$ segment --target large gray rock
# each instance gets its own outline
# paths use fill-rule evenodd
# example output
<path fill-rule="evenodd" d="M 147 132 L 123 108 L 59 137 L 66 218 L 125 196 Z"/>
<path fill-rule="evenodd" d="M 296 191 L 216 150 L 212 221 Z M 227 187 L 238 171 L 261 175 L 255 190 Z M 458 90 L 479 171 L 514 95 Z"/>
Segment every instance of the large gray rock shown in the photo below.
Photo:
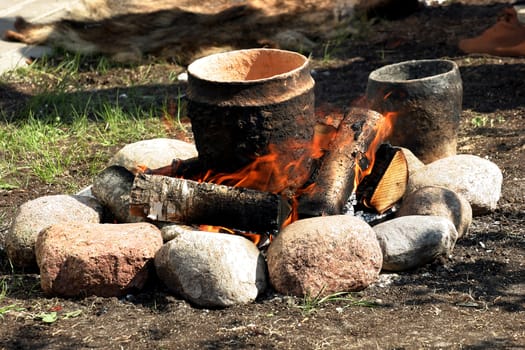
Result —
<path fill-rule="evenodd" d="M 154 169 L 169 165 L 171 164 L 173 159 L 186 159 L 196 157 L 198 154 L 195 145 L 177 139 L 157 138 L 158 139 L 145 140 L 126 145 L 115 154 L 109 162 L 108 166 L 116 165 L 124 167 L 130 171 L 135 172 L 137 165 L 148 166 L 150 169 Z"/>
<path fill-rule="evenodd" d="M 51 225 L 66 221 L 72 221 L 88 223 L 100 223 L 103 214 L 103 210 L 102 206 L 96 199 L 89 197 L 73 195 L 53 195 L 51 196 L 45 196 L 26 202 L 19 207 L 11 226 L 5 238 L 5 245 L 8 257 L 15 266 L 26 268 L 36 268 L 35 251 L 34 253 L 35 243 L 38 235 L 41 230 Z"/>
<path fill-rule="evenodd" d="M 177 235 L 160 249 L 155 258 L 155 264 L 158 276 L 170 290 L 194 304 L 205 307 L 225 307 L 253 302 L 256 298 L 267 286 L 267 271 L 264 257 L 252 242 L 240 236 L 197 231 L 189 231 Z"/>
<path fill-rule="evenodd" d="M 403 216 L 377 225 L 373 227 L 380 244 L 383 256 L 383 262 L 382 269 L 390 271 L 402 271 L 411 269 L 431 262 L 440 256 L 446 255 L 450 255 L 454 247 L 458 234 L 452 222 L 448 218 L 437 216 Z"/>
<path fill-rule="evenodd" d="M 491 161 L 472 155 L 456 155 L 435 161 L 418 170 L 410 176 L 407 186 L 406 194 L 412 192 L 420 188 L 428 186 L 438 186 L 447 188 L 463 196 L 471 204 L 473 215 L 480 215 L 495 210 L 501 194 L 502 178 L 502 173 L 498 166 Z"/>
<path fill-rule="evenodd" d="M 362 290 L 377 279 L 382 265 L 382 253 L 374 231 L 367 223 L 353 216 L 339 215 L 310 218 L 297 221 L 284 228 L 280 234 L 275 238 L 269 247 L 267 253 L 268 267 L 271 283 L 278 292 L 297 296 L 314 295 L 326 295 L 337 292 L 348 292 Z"/>
<path fill-rule="evenodd" d="M 443 187 L 427 186 L 410 193 L 404 198 L 402 203 L 396 214 L 399 217 L 403 216 L 418 215 L 443 216 L 452 221 L 460 237 L 466 234 L 472 221 L 472 210 L 470 205 L 466 199 L 453 191 Z"/>
<path fill-rule="evenodd" d="M 156 225 L 161 231 L 162 236 L 164 242 L 167 242 L 179 236 L 179 235 L 187 233 L 196 230 L 192 226 L 175 223 L 169 223 L 166 222 L 162 223 L 156 223 Z"/>
<path fill-rule="evenodd" d="M 36 245 L 36 257 L 40 270 L 42 291 L 47 295 L 71 297 L 93 295 L 106 297 L 119 296 L 143 288 L 152 271 L 152 263 L 155 255 L 162 245 L 162 240 L 160 232 L 155 226 L 146 223 L 126 224 L 83 224 L 70 222 L 53 225 L 44 230 L 39 234 Z"/>

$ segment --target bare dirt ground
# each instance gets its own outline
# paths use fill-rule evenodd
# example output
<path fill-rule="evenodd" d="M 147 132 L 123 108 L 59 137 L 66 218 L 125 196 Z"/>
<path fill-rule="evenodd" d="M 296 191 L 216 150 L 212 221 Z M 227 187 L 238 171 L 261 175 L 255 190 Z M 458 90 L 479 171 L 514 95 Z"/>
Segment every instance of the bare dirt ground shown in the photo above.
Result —
<path fill-rule="evenodd" d="M 459 38 L 477 35 L 494 22 L 504 4 L 491 4 L 487 1 L 464 1 L 447 6 L 427 8 L 401 20 L 376 22 L 363 37 L 342 42 L 330 53 L 331 61 L 322 60 L 325 53 L 321 48 L 313 57 L 314 77 L 316 81 L 316 99 L 319 106 L 341 109 L 350 106 L 364 94 L 368 73 L 386 64 L 412 59 L 448 58 L 458 62 L 463 80 L 464 101 L 458 153 L 473 154 L 490 159 L 502 169 L 504 180 L 499 208 L 493 213 L 475 218 L 468 235 L 457 242 L 453 256 L 412 271 L 384 277 L 384 281 L 356 294 L 355 298 L 375 302 L 375 307 L 351 305 L 347 302 L 331 302 L 318 305 L 309 313 L 302 308 L 303 300 L 279 295 L 270 290 L 255 303 L 218 310 L 198 309 L 171 295 L 158 283 L 153 283 L 143 292 L 123 299 L 91 297 L 76 300 L 45 297 L 39 292 L 39 275 L 10 270 L 4 252 L 0 249 L 1 273 L 11 286 L 16 286 L 0 304 L 0 308 L 15 304 L 24 311 L 13 310 L 0 319 L 0 349 L 295 349 L 346 349 L 353 348 L 408 349 L 432 348 L 445 349 L 525 349 L 525 58 L 504 58 L 479 55 L 466 57 L 456 49 Z M 34 181 L 25 188 L 0 192 L 0 212 L 11 217 L 17 206 L 30 199 L 64 191 L 60 186 L 50 186 Z M 24 100 L 31 92 L 31 85 L 1 87 L 0 106 L 6 108 Z M 94 86 L 120 80 L 116 72 L 114 76 L 93 75 L 85 78 Z M 176 87 L 159 85 L 155 87 L 143 87 L 145 91 L 157 91 L 170 95 L 176 92 Z M 49 324 L 36 317 L 39 313 L 57 311 L 58 320 Z M 74 169 L 78 182 L 88 185 L 91 179 L 82 176 L 83 169 Z"/>

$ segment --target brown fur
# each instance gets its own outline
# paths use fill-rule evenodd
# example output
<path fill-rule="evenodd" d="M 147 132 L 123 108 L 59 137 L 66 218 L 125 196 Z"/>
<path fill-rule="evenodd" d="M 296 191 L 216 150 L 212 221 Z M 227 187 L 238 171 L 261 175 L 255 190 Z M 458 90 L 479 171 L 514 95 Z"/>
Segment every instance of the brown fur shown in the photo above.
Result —
<path fill-rule="evenodd" d="M 72 10 L 66 18 L 50 23 L 30 23 L 22 18 L 17 18 L 14 25 L 15 31 L 9 30 L 3 35 L 6 40 L 20 41 L 29 44 L 43 44 L 62 47 L 68 50 L 89 54 L 98 53 L 109 55 L 116 61 L 127 62 L 140 60 L 146 54 L 174 58 L 183 63 L 187 63 L 196 57 L 218 50 L 267 46 L 294 50 L 311 51 L 317 41 L 326 40 L 345 27 L 342 18 L 346 15 L 345 11 L 352 9 L 354 0 L 331 1 L 327 0 L 308 0 L 304 1 L 286 0 L 254 0 L 250 1 L 228 0 L 208 0 L 202 5 L 195 5 L 195 0 L 129 0 L 125 1 L 109 0 L 84 0 L 81 6 Z"/>

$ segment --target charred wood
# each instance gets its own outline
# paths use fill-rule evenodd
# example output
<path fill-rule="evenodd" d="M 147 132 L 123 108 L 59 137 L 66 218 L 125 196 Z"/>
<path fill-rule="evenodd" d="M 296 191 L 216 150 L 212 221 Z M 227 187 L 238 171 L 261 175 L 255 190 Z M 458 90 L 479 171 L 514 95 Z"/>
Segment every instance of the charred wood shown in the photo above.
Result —
<path fill-rule="evenodd" d="M 322 160 L 320 167 L 315 173 L 313 181 L 315 185 L 312 190 L 302 195 L 299 199 L 299 216 L 304 217 L 341 214 L 354 188 L 356 162 L 360 162 L 361 168 L 369 168 L 368 160 L 365 155 L 368 149 L 374 140 L 376 126 L 384 116 L 371 110 L 355 108 L 350 110 L 345 114 L 329 147 Z"/>
<path fill-rule="evenodd" d="M 385 212 L 401 199 L 405 192 L 408 179 L 408 166 L 404 154 L 400 148 L 393 147 L 388 144 L 382 144 L 376 153 L 375 161 L 373 167 L 372 172 L 367 176 L 359 184 L 356 191 L 358 203 L 361 203 L 368 208 L 372 208 L 380 214 Z"/>
<path fill-rule="evenodd" d="M 149 175 L 158 175 L 196 180 L 200 178 L 205 174 L 207 169 L 205 169 L 202 163 L 198 157 L 186 159 L 173 159 L 171 164 L 160 168 L 154 169 L 146 169 L 142 172 Z"/>

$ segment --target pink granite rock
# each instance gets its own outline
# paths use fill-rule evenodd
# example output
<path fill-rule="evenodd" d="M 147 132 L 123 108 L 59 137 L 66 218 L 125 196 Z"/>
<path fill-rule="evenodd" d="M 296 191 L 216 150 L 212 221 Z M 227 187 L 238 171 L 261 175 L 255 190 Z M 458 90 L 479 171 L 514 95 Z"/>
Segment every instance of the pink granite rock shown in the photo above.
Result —
<path fill-rule="evenodd" d="M 280 293 L 300 296 L 311 295 L 327 295 L 337 292 L 348 292 L 362 290 L 377 279 L 382 265 L 382 252 L 373 229 L 365 222 L 353 216 L 338 215 L 311 218 L 297 221 L 286 227 L 274 240 L 269 248 L 267 257 L 270 280 L 275 289 Z"/>
<path fill-rule="evenodd" d="M 89 224 L 66 222 L 50 226 L 39 234 L 35 247 L 37 263 L 40 269 L 42 290 L 45 294 L 68 297 L 94 295 L 107 297 L 112 296 L 120 296 L 143 287 L 149 276 L 150 264 L 153 268 L 153 258 L 162 245 L 162 239 L 160 231 L 153 225 L 146 223 L 122 224 Z"/>

